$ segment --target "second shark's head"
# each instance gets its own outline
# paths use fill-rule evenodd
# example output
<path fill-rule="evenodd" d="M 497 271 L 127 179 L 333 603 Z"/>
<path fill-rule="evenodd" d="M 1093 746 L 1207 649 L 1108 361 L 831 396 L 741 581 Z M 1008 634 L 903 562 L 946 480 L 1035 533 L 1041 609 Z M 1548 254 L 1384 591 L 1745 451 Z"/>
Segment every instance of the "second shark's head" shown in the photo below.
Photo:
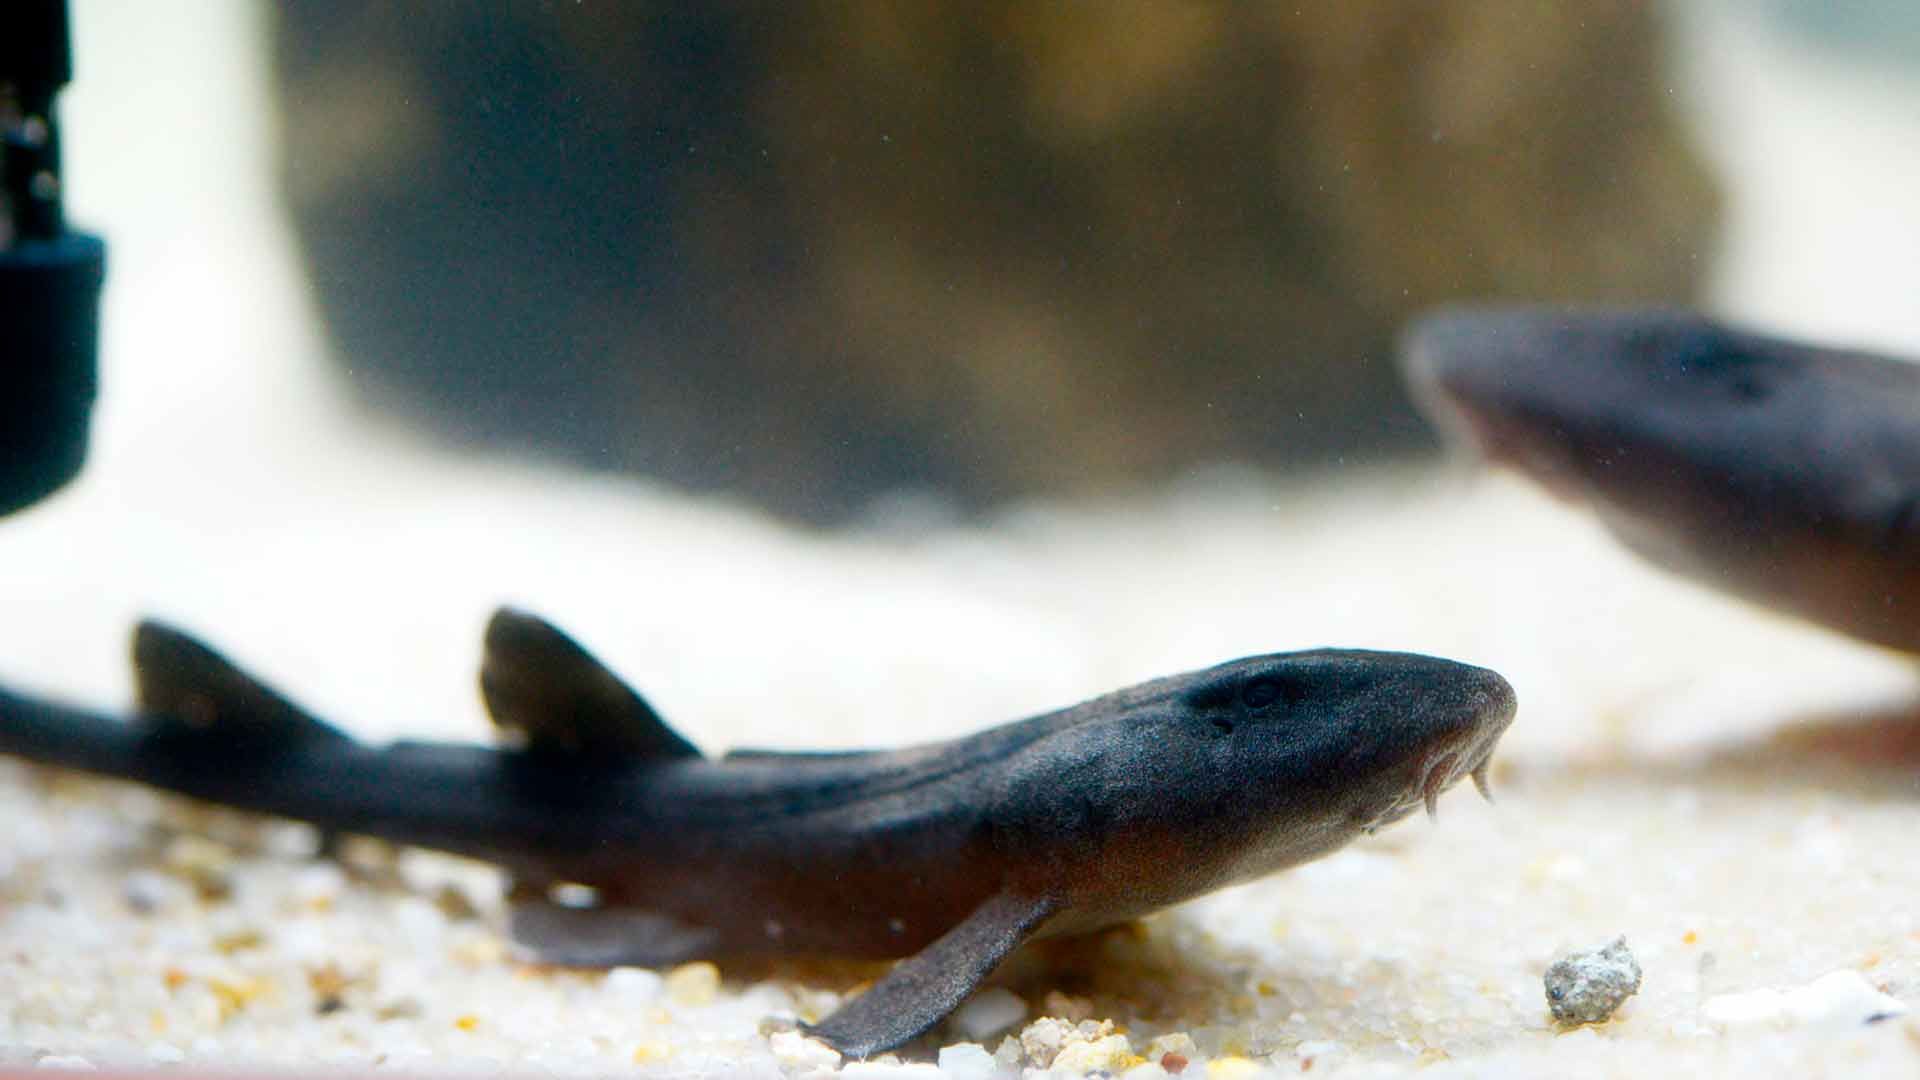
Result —
<path fill-rule="evenodd" d="M 1418 320 L 1403 339 L 1403 359 L 1414 390 L 1436 422 L 1495 464 L 1513 466 L 1559 496 L 1591 507 L 1622 542 L 1649 560 L 1776 608 L 1802 614 L 1883 644 L 1920 648 L 1920 623 L 1909 608 L 1920 586 L 1920 368 L 1886 357 L 1793 342 L 1731 328 L 1682 311 L 1490 308 L 1444 311 Z"/>
<path fill-rule="evenodd" d="M 1358 650 L 1323 649 L 1248 658 L 1150 684 L 1089 705 L 1087 722 L 1063 728 L 1028 748 L 1010 772 L 995 815 L 1002 842 L 1045 852 L 1080 883 L 1082 906 L 1111 915 L 1138 902 L 1144 910 L 1314 858 L 1423 808 L 1431 811 L 1440 793 L 1468 776 L 1483 787 L 1492 750 L 1514 716 L 1515 696 L 1507 681 L 1491 670 L 1422 655 Z"/>
<path fill-rule="evenodd" d="M 1795 379 L 1796 363 L 1781 351 L 1685 312 L 1489 308 L 1446 310 L 1419 320 L 1404 337 L 1402 349 L 1409 381 L 1431 417 L 1491 461 L 1520 469 L 1562 497 L 1602 504 L 1629 503 L 1655 490 L 1678 493 L 1693 473 L 1737 466 L 1716 449 L 1758 424 L 1770 405 Z"/>

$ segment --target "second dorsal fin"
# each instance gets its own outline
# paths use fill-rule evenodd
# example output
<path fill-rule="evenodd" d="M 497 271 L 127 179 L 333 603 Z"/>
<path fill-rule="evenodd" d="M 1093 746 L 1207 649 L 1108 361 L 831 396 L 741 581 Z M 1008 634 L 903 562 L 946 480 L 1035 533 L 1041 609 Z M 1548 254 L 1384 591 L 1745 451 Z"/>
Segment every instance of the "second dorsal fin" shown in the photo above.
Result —
<path fill-rule="evenodd" d="M 695 747 L 666 724 L 645 700 L 566 634 L 535 615 L 504 607 L 494 614 L 486 629 L 480 683 L 483 698 L 496 725 L 523 740 L 528 754 L 577 756 L 584 762 L 603 764 L 701 756 Z"/>
<path fill-rule="evenodd" d="M 290 745 L 317 740 L 348 740 L 350 736 L 320 720 L 236 666 L 219 653 L 186 632 L 154 620 L 143 620 L 136 626 L 132 644 L 132 660 L 138 706 L 164 725 L 228 735 L 235 739 Z"/>

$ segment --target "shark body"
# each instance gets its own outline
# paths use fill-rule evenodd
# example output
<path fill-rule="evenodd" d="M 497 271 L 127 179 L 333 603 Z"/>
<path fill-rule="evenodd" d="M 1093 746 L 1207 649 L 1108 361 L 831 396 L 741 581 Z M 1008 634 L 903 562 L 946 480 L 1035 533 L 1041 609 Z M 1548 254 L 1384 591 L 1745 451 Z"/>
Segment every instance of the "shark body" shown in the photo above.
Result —
<path fill-rule="evenodd" d="M 565 634 L 531 615 L 502 610 L 489 624 L 480 688 L 507 745 L 360 742 L 312 716 L 184 633 L 149 621 L 134 634 L 138 713 L 126 719 L 0 690 L 0 752 L 140 782 L 205 800 L 486 860 L 511 876 L 511 935 L 542 958 L 559 964 L 659 966 L 702 957 L 791 953 L 906 959 L 810 1031 L 855 1058 L 895 1047 L 938 1023 L 1018 944 L 1034 937 L 1086 932 L 1323 855 L 1424 805 L 1463 776 L 1483 785 L 1489 756 L 1515 710 L 1512 688 L 1494 671 L 1415 654 L 1330 649 L 1256 657 L 1151 682 L 966 737 L 899 750 L 804 753 L 746 751 L 711 760 L 665 724 L 649 705 Z M 563 886 L 588 886 L 592 903 L 562 902 Z"/>

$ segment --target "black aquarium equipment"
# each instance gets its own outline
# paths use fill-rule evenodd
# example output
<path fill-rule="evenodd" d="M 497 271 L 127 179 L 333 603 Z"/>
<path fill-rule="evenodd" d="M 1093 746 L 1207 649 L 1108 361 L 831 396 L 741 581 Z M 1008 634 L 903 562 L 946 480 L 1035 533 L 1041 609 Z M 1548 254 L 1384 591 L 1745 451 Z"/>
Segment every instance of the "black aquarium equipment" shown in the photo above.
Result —
<path fill-rule="evenodd" d="M 99 298 L 104 276 L 105 246 L 99 238 L 67 230 L 62 203 L 59 133 L 54 108 L 56 95 L 72 76 L 66 0 L 8 0 L 0 6 L 0 137 L 3 141 L 0 194 L 0 515 L 18 510 L 52 493 L 77 474 L 84 462 L 96 386 Z"/>

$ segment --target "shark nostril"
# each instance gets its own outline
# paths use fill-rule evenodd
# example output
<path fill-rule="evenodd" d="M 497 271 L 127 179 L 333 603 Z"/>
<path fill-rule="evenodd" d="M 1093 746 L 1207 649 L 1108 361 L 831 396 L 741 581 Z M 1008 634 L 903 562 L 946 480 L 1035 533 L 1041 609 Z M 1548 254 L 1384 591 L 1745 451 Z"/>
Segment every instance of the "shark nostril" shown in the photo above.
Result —
<path fill-rule="evenodd" d="M 1510 722 L 1517 709 L 1517 697 L 1510 683 L 1496 672 L 1487 671 L 1485 681 L 1478 691 L 1481 706 L 1477 711 L 1481 723 L 1497 722 L 1502 729 Z"/>

